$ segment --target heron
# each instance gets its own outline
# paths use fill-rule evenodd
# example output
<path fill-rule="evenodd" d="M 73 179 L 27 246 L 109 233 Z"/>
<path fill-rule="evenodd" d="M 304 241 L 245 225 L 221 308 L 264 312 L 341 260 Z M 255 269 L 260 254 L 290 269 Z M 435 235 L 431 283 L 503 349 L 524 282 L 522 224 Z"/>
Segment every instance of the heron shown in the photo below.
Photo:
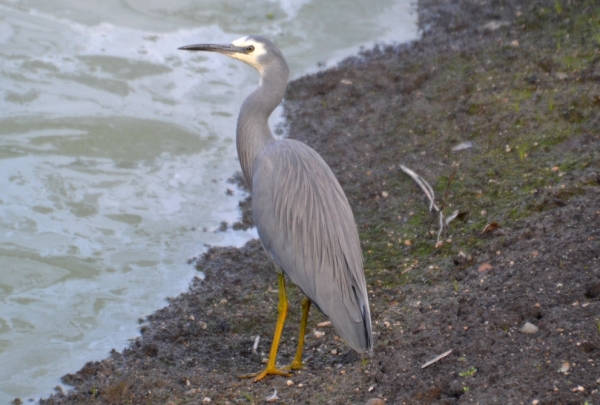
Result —
<path fill-rule="evenodd" d="M 358 232 L 350 205 L 334 173 L 318 153 L 304 143 L 290 139 L 276 139 L 269 128 L 268 118 L 283 99 L 289 76 L 289 68 L 281 51 L 268 39 L 253 35 L 238 39 L 229 44 L 199 44 L 180 47 L 179 50 L 216 52 L 244 62 L 257 70 L 260 76 L 259 86 L 244 100 L 239 113 L 236 132 L 236 147 L 242 171 L 251 192 L 253 219 L 264 250 L 274 266 L 278 275 L 279 302 L 277 323 L 266 368 L 261 372 L 246 376 L 258 381 L 269 375 L 290 376 L 289 371 L 303 368 L 302 355 L 309 311 L 312 303 L 327 316 L 338 335 L 358 353 L 372 351 L 373 342 L 370 309 L 363 266 L 363 259 Z M 297 350 L 292 362 L 288 367 L 277 368 L 276 359 L 288 307 L 284 274 L 305 294 L 301 304 L 302 313 Z"/>

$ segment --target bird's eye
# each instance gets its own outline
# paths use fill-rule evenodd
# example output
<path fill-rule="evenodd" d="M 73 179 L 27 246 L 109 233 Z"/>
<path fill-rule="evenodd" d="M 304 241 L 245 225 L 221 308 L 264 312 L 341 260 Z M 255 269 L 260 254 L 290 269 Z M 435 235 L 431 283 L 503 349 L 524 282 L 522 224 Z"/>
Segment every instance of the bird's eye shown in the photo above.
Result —
<path fill-rule="evenodd" d="M 249 53 L 253 52 L 255 48 L 253 45 L 250 45 L 246 47 L 246 52 Z"/>

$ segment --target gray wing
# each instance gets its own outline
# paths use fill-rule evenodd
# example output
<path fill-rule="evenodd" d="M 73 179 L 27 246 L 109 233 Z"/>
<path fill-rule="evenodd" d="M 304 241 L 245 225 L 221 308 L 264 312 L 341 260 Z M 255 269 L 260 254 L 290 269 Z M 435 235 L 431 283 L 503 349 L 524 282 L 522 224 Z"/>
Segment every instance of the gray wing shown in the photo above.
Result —
<path fill-rule="evenodd" d="M 257 159 L 253 168 L 252 203 L 253 216 L 263 246 L 273 261 L 328 317 L 339 335 L 358 352 L 364 352 L 372 347 L 372 335 L 370 314 L 359 238 L 352 212 L 346 197 L 332 171 L 316 152 L 304 144 L 293 140 L 283 140 L 271 143 Z"/>

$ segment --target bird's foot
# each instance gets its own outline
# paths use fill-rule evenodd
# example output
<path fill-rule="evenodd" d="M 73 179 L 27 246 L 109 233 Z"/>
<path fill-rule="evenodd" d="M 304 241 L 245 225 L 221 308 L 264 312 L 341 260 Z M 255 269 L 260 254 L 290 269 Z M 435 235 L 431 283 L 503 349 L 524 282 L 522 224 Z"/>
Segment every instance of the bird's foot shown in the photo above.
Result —
<path fill-rule="evenodd" d="M 282 376 L 289 377 L 292 375 L 291 374 L 282 370 L 276 369 L 278 368 L 272 367 L 274 368 L 267 368 L 261 372 L 253 374 L 245 375 L 238 377 L 241 379 L 245 379 L 254 378 L 254 382 L 260 381 L 268 375 L 277 375 Z"/>
<path fill-rule="evenodd" d="M 283 369 L 286 370 L 299 370 L 304 368 L 304 364 L 300 361 L 298 361 L 294 360 L 290 365 L 284 367 Z"/>

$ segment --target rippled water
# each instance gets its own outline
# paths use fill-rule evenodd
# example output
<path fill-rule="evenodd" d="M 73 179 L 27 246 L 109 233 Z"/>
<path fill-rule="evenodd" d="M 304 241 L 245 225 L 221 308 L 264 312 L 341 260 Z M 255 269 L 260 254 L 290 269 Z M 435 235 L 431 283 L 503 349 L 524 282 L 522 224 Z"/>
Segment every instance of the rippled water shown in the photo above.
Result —
<path fill-rule="evenodd" d="M 120 349 L 137 333 L 137 320 L 165 304 L 164 298 L 184 291 L 196 271 L 186 261 L 205 250 L 205 245 L 241 245 L 256 232 L 218 232 L 220 221 L 235 222 L 239 216 L 237 205 L 243 193 L 226 180 L 239 168 L 234 143 L 236 114 L 245 95 L 258 83 L 257 75 L 251 68 L 221 56 L 176 51 L 179 46 L 202 42 L 224 43 L 254 32 L 273 38 L 287 57 L 294 77 L 317 69 L 317 63 L 330 65 L 374 41 L 406 41 L 416 38 L 415 14 L 408 0 L 346 1 L 239 1 L 111 0 L 86 2 L 71 0 L 0 0 L 0 241 L 0 402 L 49 394 L 64 373 L 77 371 L 86 361 L 104 358 L 112 347 Z"/>

